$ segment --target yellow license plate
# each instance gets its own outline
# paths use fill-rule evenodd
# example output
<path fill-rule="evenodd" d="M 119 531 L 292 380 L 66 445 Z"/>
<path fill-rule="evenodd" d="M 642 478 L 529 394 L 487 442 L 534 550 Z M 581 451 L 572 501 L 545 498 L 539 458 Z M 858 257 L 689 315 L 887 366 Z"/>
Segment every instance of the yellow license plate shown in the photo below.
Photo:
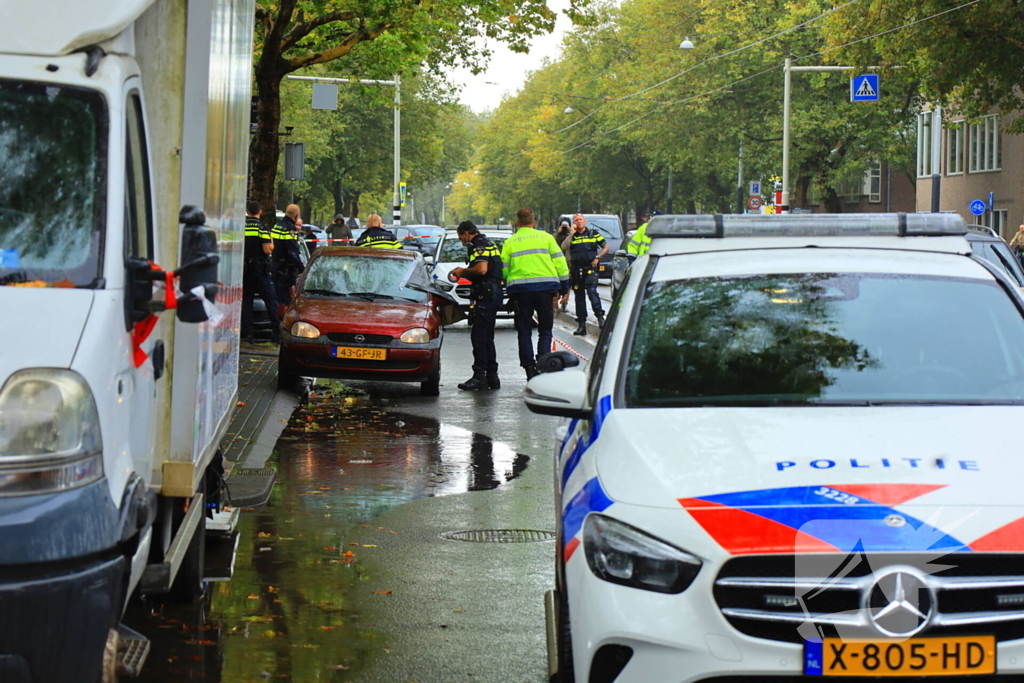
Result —
<path fill-rule="evenodd" d="M 805 671 L 807 675 L 838 676 L 883 676 L 888 677 L 943 676 L 993 674 L 996 670 L 996 641 L 994 636 L 953 636 L 912 638 L 901 640 L 870 640 L 826 638 L 821 643 L 805 642 Z"/>
<path fill-rule="evenodd" d="M 384 361 L 387 355 L 387 350 L 383 348 L 371 348 L 338 346 L 333 348 L 333 356 L 337 358 Z"/>

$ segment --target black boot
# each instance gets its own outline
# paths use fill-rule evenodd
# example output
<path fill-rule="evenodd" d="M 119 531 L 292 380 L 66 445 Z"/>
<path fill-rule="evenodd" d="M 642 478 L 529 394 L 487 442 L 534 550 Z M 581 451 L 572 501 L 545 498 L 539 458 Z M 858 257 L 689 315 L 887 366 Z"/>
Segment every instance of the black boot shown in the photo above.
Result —
<path fill-rule="evenodd" d="M 526 375 L 528 381 L 540 373 L 535 365 L 529 365 L 524 368 Z"/>
<path fill-rule="evenodd" d="M 487 372 L 486 378 L 487 388 L 494 390 L 500 389 L 501 385 L 499 377 L 497 371 Z"/>
<path fill-rule="evenodd" d="M 573 332 L 573 335 L 578 335 L 582 336 L 587 334 L 587 330 L 586 323 L 584 322 L 579 324 L 578 328 Z"/>
<path fill-rule="evenodd" d="M 598 312 L 600 313 L 596 313 L 599 328 L 603 329 L 605 322 L 605 317 L 603 312 Z"/>
<path fill-rule="evenodd" d="M 473 377 L 467 381 L 457 385 L 459 389 L 469 391 L 481 390 L 488 388 L 486 377 L 484 373 L 474 370 Z"/>

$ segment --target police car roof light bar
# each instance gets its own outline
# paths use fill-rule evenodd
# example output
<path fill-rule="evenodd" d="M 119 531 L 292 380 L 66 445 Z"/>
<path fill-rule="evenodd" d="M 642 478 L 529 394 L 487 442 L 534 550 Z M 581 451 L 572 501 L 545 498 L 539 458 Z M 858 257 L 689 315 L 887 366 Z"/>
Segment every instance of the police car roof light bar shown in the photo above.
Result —
<path fill-rule="evenodd" d="M 864 237 L 887 236 L 909 237 L 916 236 L 948 236 L 963 235 L 968 231 L 965 221 L 957 214 L 938 214 L 930 213 L 916 214 L 895 213 L 891 214 L 793 214 L 781 216 L 755 215 L 663 215 L 652 218 L 645 233 L 652 238 L 717 238 L 740 237 L 796 237 L 809 236 Z"/>

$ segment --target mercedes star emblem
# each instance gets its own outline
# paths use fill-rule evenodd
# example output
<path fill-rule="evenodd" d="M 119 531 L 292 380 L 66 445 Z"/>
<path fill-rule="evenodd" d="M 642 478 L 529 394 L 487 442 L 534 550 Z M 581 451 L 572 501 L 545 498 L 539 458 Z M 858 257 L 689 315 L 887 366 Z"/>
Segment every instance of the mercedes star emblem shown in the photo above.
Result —
<path fill-rule="evenodd" d="M 924 575 L 913 567 L 897 567 L 884 570 L 873 583 L 867 596 L 867 607 L 870 620 L 881 634 L 892 637 L 908 637 L 919 633 L 927 624 L 932 614 L 935 603 L 935 596 Z"/>
<path fill-rule="evenodd" d="M 360 343 L 365 342 L 365 336 L 361 334 L 357 334 L 354 338 L 355 341 Z"/>

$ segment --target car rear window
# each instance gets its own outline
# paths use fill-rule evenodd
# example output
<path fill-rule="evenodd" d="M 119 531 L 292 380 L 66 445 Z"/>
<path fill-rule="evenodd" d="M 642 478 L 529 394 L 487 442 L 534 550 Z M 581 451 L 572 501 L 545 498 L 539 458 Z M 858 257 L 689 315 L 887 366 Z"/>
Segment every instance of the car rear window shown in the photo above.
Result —
<path fill-rule="evenodd" d="M 881 274 L 817 273 L 808 274 L 714 277 L 656 282 L 647 286 L 626 369 L 625 398 L 629 407 L 749 405 L 1020 404 L 1024 398 L 1024 317 L 997 282 L 974 279 Z"/>

